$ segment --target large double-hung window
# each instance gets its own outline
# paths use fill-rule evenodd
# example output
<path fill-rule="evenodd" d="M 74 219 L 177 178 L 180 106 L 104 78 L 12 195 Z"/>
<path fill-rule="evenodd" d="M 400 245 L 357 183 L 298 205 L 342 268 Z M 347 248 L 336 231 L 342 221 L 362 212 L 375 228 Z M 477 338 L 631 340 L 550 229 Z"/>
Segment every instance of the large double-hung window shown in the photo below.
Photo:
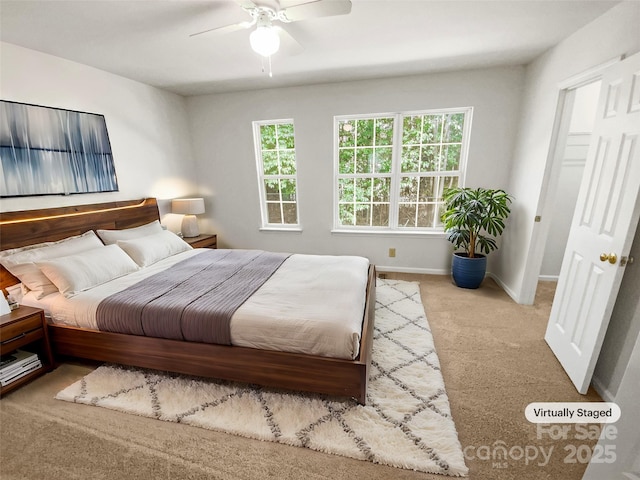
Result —
<path fill-rule="evenodd" d="M 335 117 L 336 145 L 335 163 L 336 181 L 335 208 L 335 230 L 394 231 L 440 231 L 444 189 L 463 184 L 472 108 L 457 109 L 376 115 Z"/>

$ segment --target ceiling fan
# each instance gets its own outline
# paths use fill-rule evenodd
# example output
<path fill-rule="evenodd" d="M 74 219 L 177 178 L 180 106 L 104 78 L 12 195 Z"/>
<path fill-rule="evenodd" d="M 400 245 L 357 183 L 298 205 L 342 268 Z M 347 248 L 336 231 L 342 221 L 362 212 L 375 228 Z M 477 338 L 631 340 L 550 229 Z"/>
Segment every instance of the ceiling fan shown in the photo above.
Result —
<path fill-rule="evenodd" d="M 269 57 L 277 52 L 280 46 L 280 34 L 291 35 L 273 22 L 279 22 L 285 24 L 313 18 L 348 14 L 351 10 L 351 0 L 311 0 L 284 8 L 280 8 L 279 0 L 262 0 L 256 4 L 251 0 L 235 0 L 235 2 L 251 16 L 251 20 L 234 24 L 209 29 L 191 34 L 191 37 L 212 32 L 227 33 L 238 30 L 256 27 L 250 34 L 250 45 L 253 50 L 264 57 Z"/>

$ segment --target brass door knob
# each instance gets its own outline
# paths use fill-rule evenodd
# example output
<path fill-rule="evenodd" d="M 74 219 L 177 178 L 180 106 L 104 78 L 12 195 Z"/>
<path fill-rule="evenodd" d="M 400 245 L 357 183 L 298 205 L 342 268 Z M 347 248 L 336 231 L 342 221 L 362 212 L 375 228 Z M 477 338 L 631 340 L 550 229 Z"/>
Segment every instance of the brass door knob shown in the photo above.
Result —
<path fill-rule="evenodd" d="M 600 259 L 602 262 L 609 261 L 609 263 L 614 264 L 617 262 L 617 255 L 614 253 L 609 254 L 603 253 L 600 255 Z"/>

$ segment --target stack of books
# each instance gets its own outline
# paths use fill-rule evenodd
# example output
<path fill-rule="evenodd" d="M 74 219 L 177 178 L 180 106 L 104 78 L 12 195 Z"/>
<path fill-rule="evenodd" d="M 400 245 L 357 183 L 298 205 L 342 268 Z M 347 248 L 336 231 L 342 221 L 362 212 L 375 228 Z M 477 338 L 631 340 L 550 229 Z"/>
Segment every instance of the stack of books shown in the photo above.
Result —
<path fill-rule="evenodd" d="M 9 355 L 4 355 L 0 357 L 0 385 L 5 386 L 34 371 L 42 367 L 42 364 L 37 354 L 21 350 L 17 350 Z"/>

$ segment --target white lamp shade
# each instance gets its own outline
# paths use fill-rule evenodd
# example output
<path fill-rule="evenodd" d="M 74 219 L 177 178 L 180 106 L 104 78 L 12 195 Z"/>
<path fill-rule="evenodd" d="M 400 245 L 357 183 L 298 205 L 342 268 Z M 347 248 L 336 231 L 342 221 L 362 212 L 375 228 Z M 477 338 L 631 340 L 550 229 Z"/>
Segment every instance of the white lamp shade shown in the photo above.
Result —
<path fill-rule="evenodd" d="M 280 45 L 280 39 L 277 31 L 268 25 L 263 26 L 258 26 L 250 35 L 250 45 L 255 52 L 265 57 L 268 57 L 277 52 Z"/>
<path fill-rule="evenodd" d="M 203 198 L 186 198 L 184 199 L 176 199 L 172 200 L 172 213 L 179 214 L 190 215 L 194 215 L 201 214 L 205 212 L 204 202 Z"/>

